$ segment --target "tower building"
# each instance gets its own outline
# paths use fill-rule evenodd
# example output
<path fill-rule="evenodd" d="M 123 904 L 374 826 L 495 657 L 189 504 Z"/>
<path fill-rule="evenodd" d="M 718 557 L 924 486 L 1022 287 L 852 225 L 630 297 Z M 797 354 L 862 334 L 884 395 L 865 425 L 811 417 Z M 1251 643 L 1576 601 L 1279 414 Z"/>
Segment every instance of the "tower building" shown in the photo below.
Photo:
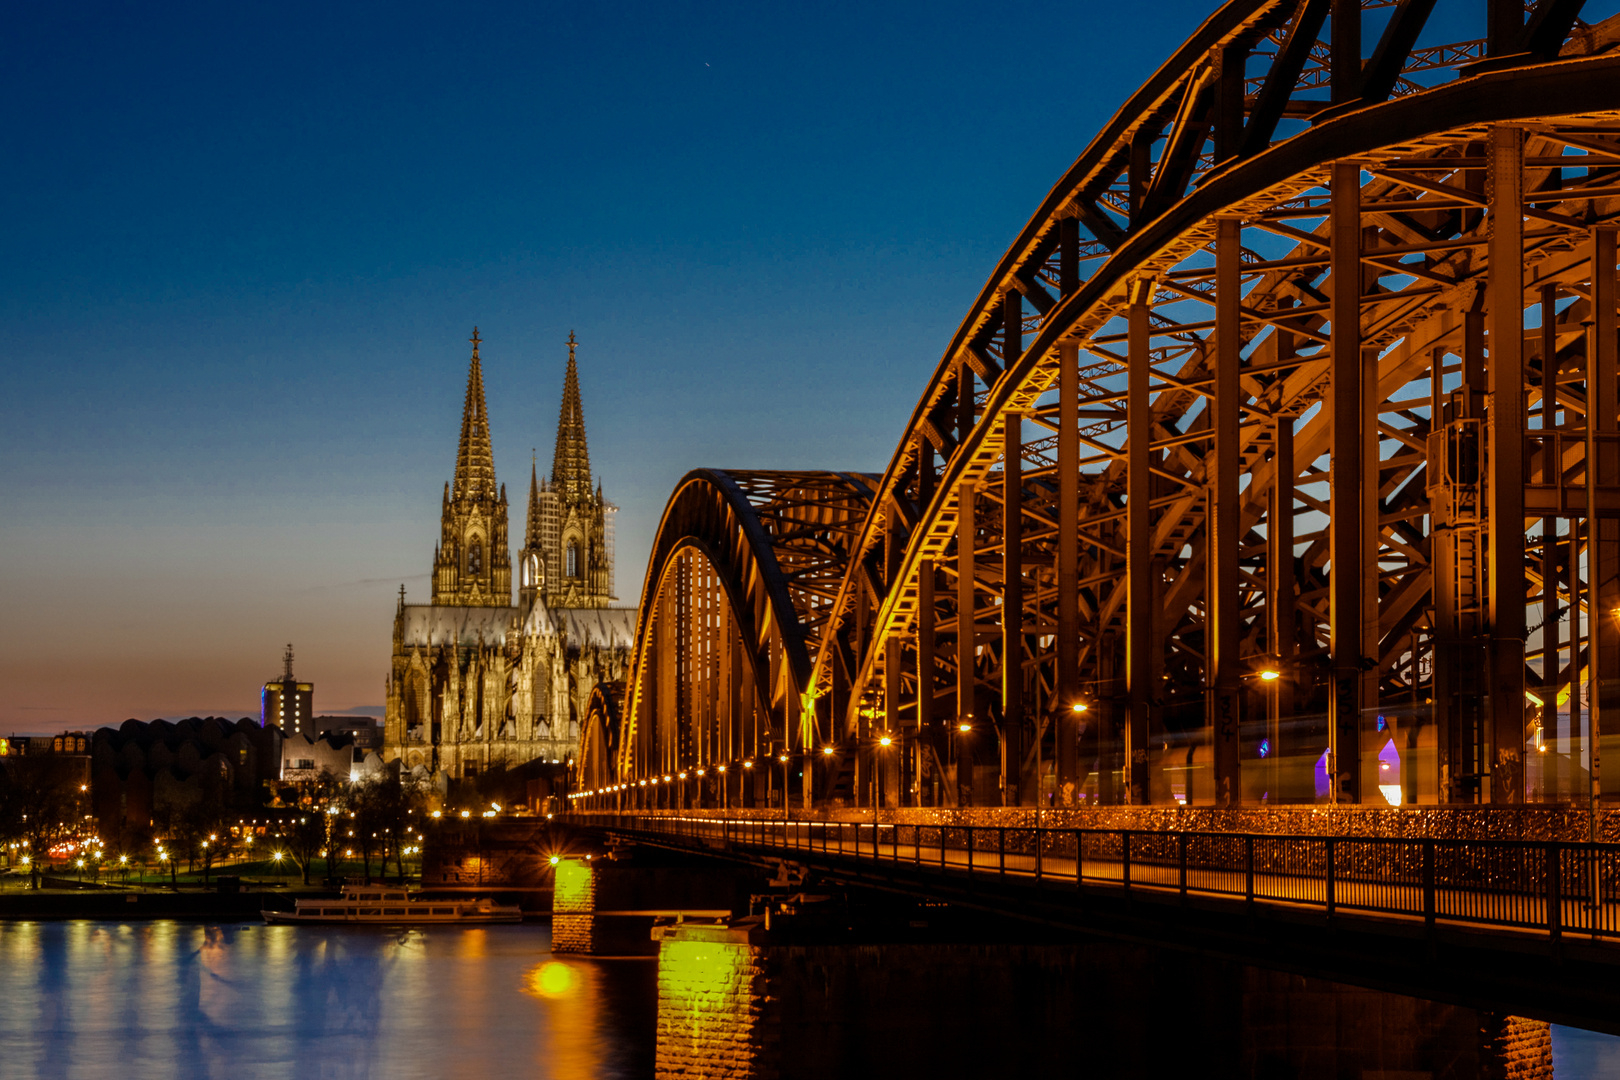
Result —
<path fill-rule="evenodd" d="M 488 607 L 508 606 L 511 601 L 511 561 L 507 538 L 508 510 L 504 486 L 496 482 L 479 352 L 480 337 L 475 326 L 457 459 L 452 481 L 446 484 L 441 515 L 441 541 L 435 553 L 432 603 Z"/>
<path fill-rule="evenodd" d="M 442 497 L 440 538 L 434 554 L 430 603 L 406 604 L 403 586 L 396 610 L 383 739 L 385 760 L 401 760 L 405 767 L 465 777 L 534 760 L 567 760 L 577 754 L 580 724 L 596 684 L 621 680 L 628 666 L 636 619 L 634 607 L 613 607 L 613 505 L 605 499 L 601 483 L 591 476 L 574 338 L 571 333 L 551 476 L 542 480 L 533 461 L 516 605 L 513 601 L 507 494 L 497 479 L 486 408 L 479 334 L 475 327 L 455 469 Z"/>
<path fill-rule="evenodd" d="M 261 726 L 277 725 L 287 735 L 297 734 L 314 735 L 313 684 L 309 682 L 298 682 L 293 673 L 293 647 L 289 642 L 284 653 L 284 671 L 281 678 L 267 681 L 261 692 Z"/>
<path fill-rule="evenodd" d="M 600 481 L 593 486 L 575 353 L 577 341 L 571 333 L 550 481 L 539 481 L 532 466 L 524 549 L 520 552 L 521 586 L 526 595 L 541 595 L 549 607 L 608 608 L 614 599 L 614 518 L 618 508 L 604 499 Z"/>

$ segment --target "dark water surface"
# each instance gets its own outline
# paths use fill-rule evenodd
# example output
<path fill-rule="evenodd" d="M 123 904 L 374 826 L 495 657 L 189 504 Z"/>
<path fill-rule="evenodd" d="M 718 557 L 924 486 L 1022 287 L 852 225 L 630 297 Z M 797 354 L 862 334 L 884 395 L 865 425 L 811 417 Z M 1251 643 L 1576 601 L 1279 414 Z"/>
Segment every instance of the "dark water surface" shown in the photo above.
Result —
<path fill-rule="evenodd" d="M 507 1078 L 573 1080 L 651 1077 L 654 1071 L 658 988 L 655 961 L 552 957 L 548 927 L 431 928 L 399 931 L 228 923 L 0 922 L 0 1079 L 291 1078 Z M 1233 965 L 1201 967 L 1183 955 L 1158 960 L 1183 988 L 1180 997 L 1132 990 L 1108 944 L 1089 945 L 1076 971 L 1101 966 L 1109 999 L 1078 1008 L 1064 996 L 1024 1002 L 1013 1011 L 1030 1014 L 1021 1038 L 1069 1043 L 1094 1076 L 1108 1078 L 1110 1060 L 1134 1063 L 1133 1075 L 1162 1075 L 1174 1048 L 1105 1017 L 1161 1017 L 1167 1000 L 1179 1001 L 1182 1021 L 1247 993 L 1240 1058 L 1203 1063 L 1209 1075 L 1415 1077 L 1456 1076 L 1442 1044 L 1477 1040 L 1477 1019 L 1392 996 L 1316 983 L 1299 990 L 1285 977 L 1255 979 Z M 937 1045 L 928 1013 L 902 1017 L 899 1031 L 877 1023 L 919 992 L 889 967 L 857 971 L 860 953 L 834 951 L 823 972 L 790 976 L 774 990 L 808 1030 L 799 1058 L 781 1062 L 783 1075 L 856 1076 L 885 1054 L 897 1063 L 880 1074 L 903 1080 L 923 1049 L 901 1037 L 908 1032 Z M 1551 1040 L 1557 1080 L 1620 1078 L 1620 1039 L 1555 1026 Z M 979 1051 L 1006 1050 L 1007 1029 L 964 1021 L 950 1038 L 951 1052 L 923 1072 L 937 1078 L 998 1075 L 995 1066 L 970 1065 Z M 969 1017 L 987 1009 L 984 995 L 1010 954 L 993 950 L 957 981 Z M 1430 1040 L 1435 1066 L 1411 1072 L 1410 1063 L 1346 1070 L 1371 1043 L 1389 1042 L 1379 1060 L 1411 1057 Z M 736 1018 L 717 1014 L 700 1023 L 694 1002 L 665 1016 L 675 1041 L 709 1024 L 730 1030 Z M 811 1052 L 836 1043 L 862 1052 L 831 1066 Z M 936 982 L 953 970 L 946 949 L 918 977 Z M 1044 995 L 1037 973 L 1014 977 L 1013 991 Z M 752 1013 L 764 1000 L 746 995 L 731 1008 Z M 862 979 L 829 994 L 831 976 Z M 1294 1063 L 1279 1074 L 1266 1061 Z"/>
<path fill-rule="evenodd" d="M 0 1076 L 9 1080 L 130 1078 L 454 1078 L 521 1077 L 525 1080 L 646 1077 L 654 1071 L 655 962 L 552 958 L 544 926 L 501 926 L 400 931 L 223 923 L 72 921 L 0 924 Z"/>

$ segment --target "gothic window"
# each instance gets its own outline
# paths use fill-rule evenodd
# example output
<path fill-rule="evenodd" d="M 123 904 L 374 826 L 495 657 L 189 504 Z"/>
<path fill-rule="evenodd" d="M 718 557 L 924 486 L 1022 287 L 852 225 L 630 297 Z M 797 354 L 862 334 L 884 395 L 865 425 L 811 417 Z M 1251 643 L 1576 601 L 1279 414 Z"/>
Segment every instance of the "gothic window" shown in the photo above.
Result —
<path fill-rule="evenodd" d="M 468 560 L 468 574 L 475 575 L 482 573 L 482 551 L 481 542 L 476 536 L 469 545 Z"/>
<path fill-rule="evenodd" d="M 528 587 L 538 587 L 538 557 L 532 554 L 525 559 L 523 566 L 523 586 Z"/>
<path fill-rule="evenodd" d="M 579 565 L 579 546 L 577 540 L 570 540 L 567 545 L 566 556 L 566 576 L 570 578 L 576 578 L 580 576 Z"/>

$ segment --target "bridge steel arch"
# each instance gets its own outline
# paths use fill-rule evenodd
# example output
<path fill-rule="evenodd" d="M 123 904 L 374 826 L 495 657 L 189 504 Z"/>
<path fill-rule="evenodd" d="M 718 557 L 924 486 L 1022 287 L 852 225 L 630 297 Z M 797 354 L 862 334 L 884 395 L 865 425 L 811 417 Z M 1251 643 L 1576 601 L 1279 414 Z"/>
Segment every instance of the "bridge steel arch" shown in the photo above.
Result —
<path fill-rule="evenodd" d="M 1616 372 L 1616 234 L 1620 212 L 1620 19 L 1584 24 L 1580 0 L 1438 4 L 1486 16 L 1486 38 L 1430 45 L 1436 0 L 1233 0 L 1214 13 L 1119 110 L 1051 191 L 987 280 L 927 385 L 845 551 L 845 573 L 804 651 L 812 739 L 892 780 L 869 788 L 888 802 L 1467 802 L 1596 797 L 1600 719 L 1620 698 L 1620 555 L 1620 400 Z M 873 735 L 892 732 L 904 751 L 885 757 Z"/>
<path fill-rule="evenodd" d="M 810 681 L 821 623 L 846 573 L 847 552 L 864 517 L 875 477 L 837 472 L 731 471 L 700 469 L 683 478 L 668 503 L 655 538 L 638 614 L 637 642 L 620 735 L 612 747 L 612 773 L 620 788 L 634 782 L 636 798 L 658 805 L 679 797 L 674 786 L 731 784 L 741 805 L 781 782 L 766 765 L 772 754 L 800 744 L 801 694 Z M 582 779 L 590 789 L 607 786 L 595 754 L 582 752 Z"/>

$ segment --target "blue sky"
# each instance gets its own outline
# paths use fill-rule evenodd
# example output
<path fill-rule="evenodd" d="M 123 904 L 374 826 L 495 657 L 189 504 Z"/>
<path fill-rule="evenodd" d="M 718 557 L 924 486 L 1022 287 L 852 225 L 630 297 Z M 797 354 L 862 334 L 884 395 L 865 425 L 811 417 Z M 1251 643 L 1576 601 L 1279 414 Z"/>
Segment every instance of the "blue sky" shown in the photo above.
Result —
<path fill-rule="evenodd" d="M 531 446 L 549 460 L 569 330 L 576 331 L 593 464 L 620 513 L 618 593 L 635 602 L 653 529 L 673 481 L 693 466 L 882 469 L 925 379 L 997 258 L 1094 131 L 1210 10 L 1203 4 L 749 5 L 675 3 L 648 5 L 13 5 L 0 38 L 0 191 L 6 223 L 0 243 L 0 729 L 48 731 L 161 715 L 250 712 L 288 640 L 323 712 L 382 704 L 394 591 L 424 599 L 442 487 L 452 470 L 470 330 L 480 326 L 498 473 L 521 508 Z"/>

